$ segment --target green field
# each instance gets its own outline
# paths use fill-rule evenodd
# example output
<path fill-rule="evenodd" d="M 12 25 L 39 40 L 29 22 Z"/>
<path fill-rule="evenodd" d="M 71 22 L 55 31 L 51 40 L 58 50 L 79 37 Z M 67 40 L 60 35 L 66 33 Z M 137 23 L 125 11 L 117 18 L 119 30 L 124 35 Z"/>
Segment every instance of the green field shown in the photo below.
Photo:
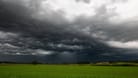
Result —
<path fill-rule="evenodd" d="M 26 65 L 20 64 L 22 65 L 0 65 L 0 78 L 138 78 L 138 67 L 134 66 L 130 67 L 132 66 L 124 66 L 126 67 L 120 66 L 98 66 L 82 65 Z"/>

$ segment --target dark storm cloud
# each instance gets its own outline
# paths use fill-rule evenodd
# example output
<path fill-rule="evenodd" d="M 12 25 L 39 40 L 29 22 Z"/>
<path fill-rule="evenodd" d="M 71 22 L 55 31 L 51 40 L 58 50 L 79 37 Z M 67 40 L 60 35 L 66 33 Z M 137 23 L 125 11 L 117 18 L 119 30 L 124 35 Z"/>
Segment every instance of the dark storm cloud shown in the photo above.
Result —
<path fill-rule="evenodd" d="M 38 60 L 48 61 L 49 60 L 55 62 L 59 61 L 62 62 L 75 62 L 77 61 L 70 58 L 72 58 L 76 59 L 79 61 L 87 60 L 87 61 L 106 60 L 113 60 L 124 59 L 128 58 L 127 53 L 131 53 L 132 51 L 130 50 L 123 52 L 124 50 L 117 48 L 123 48 L 123 49 L 127 48 L 136 47 L 136 48 L 133 49 L 137 49 L 137 39 L 138 37 L 136 36 L 137 32 L 137 24 L 136 22 L 132 24 L 132 22 L 125 24 L 126 23 L 116 24 L 109 22 L 109 18 L 113 17 L 117 15 L 114 11 L 113 13 L 108 12 L 107 5 L 105 4 L 99 7 L 95 10 L 96 15 L 88 17 L 86 17 L 82 15 L 76 17 L 74 21 L 67 21 L 69 20 L 65 18 L 64 14 L 65 14 L 62 10 L 56 11 L 51 10 L 50 7 L 44 7 L 48 10 L 43 10 L 40 5 L 40 2 L 45 0 L 38 1 L 40 0 L 31 1 L 33 0 L 24 0 L 19 1 L 15 0 L 2 0 L 0 3 L 1 8 L 0 13 L 0 54 L 3 55 L 7 56 L 6 60 L 13 57 L 12 56 L 17 56 L 14 59 L 14 60 L 19 58 L 24 61 L 23 59 L 31 55 L 32 58 L 28 59 L 33 59 L 34 57 L 32 56 L 36 56 Z M 78 1 L 83 1 L 87 3 L 91 3 L 91 1 L 89 0 L 80 0 Z M 133 50 L 133 53 L 137 55 L 137 50 Z M 38 12 L 42 12 L 42 15 L 39 15 Z M 10 58 L 8 55 L 12 55 Z M 119 47 L 123 45 L 124 47 Z M 132 27 L 129 26 L 134 26 Z"/>
<path fill-rule="evenodd" d="M 13 31 L 18 30 L 20 32 L 22 31 L 24 33 L 28 32 L 29 34 L 38 35 L 38 36 L 43 34 L 44 33 L 52 31 L 51 33 L 54 32 L 63 33 L 63 32 L 59 32 L 63 29 L 64 32 L 69 31 L 70 33 L 70 31 L 74 33 L 78 33 L 82 32 L 81 35 L 83 34 L 86 35 L 87 33 L 89 37 L 91 35 L 95 37 L 100 37 L 105 38 L 109 36 L 109 37 L 113 35 L 113 37 L 118 38 L 119 38 L 118 35 L 119 32 L 123 34 L 121 35 L 126 35 L 121 32 L 124 32 L 127 30 L 126 27 L 124 31 L 122 29 L 120 30 L 119 31 L 120 27 L 111 27 L 109 26 L 114 26 L 108 22 L 107 19 L 115 15 L 113 14 L 108 14 L 107 11 L 106 5 L 104 5 L 98 8 L 96 12 L 96 15 L 88 19 L 88 18 L 79 17 L 77 18 L 81 20 L 79 20 L 72 24 L 67 23 L 59 25 L 53 26 L 56 24 L 50 24 L 48 20 L 48 22 L 46 26 L 45 23 L 42 22 L 38 22 L 27 18 L 28 17 L 32 14 L 30 13 L 21 14 L 25 12 L 29 10 L 28 9 L 20 5 L 14 4 L 13 3 L 21 3 L 22 1 L 17 2 L 19 1 L 14 0 L 9 3 L 7 3 L 11 5 L 10 7 L 6 6 L 6 11 L 2 13 L 4 13 L 4 14 L 9 11 L 10 9 L 10 13 L 12 10 L 12 15 L 7 14 L 8 16 L 3 15 L 6 23 L 9 19 L 8 24 L 10 23 L 11 26 L 7 29 L 6 25 L 1 25 L 6 27 L 1 28 L 3 29 L 11 31 L 12 29 Z M 24 2 L 26 3 L 28 1 L 29 7 L 34 8 L 35 8 L 36 11 L 38 6 L 39 8 L 39 2 L 37 0 L 32 2 L 31 1 L 31 0 L 25 0 L 27 1 L 23 1 Z M 56 16 L 53 17 L 57 17 L 59 19 L 57 16 L 58 16 L 61 17 L 62 13 L 58 15 L 55 14 L 57 13 L 51 14 Z M 115 32 L 108 34 L 105 35 L 105 33 L 107 33 L 111 31 L 115 31 L 118 30 L 118 32 Z M 121 38 L 123 37 L 127 37 L 127 35 L 125 36 L 120 36 Z M 21 12 L 19 10 L 21 7 Z M 15 7 L 17 7 L 18 5 L 18 8 L 17 9 Z M 17 13 L 17 10 L 20 12 Z M 9 0 L 5 0 L 3 1 L 7 1 Z M 13 20 L 14 18 L 14 22 L 12 22 Z M 0 20 L 4 21 L 3 19 Z M 17 18 L 14 17 L 17 16 Z M 83 18 L 82 21 L 81 18 L 82 18 Z M 15 8 L 16 10 L 15 12 Z M 23 18 L 22 16 L 23 14 Z M 41 24 L 43 23 L 43 25 Z M 134 33 L 133 31 L 132 33 Z M 131 36 L 130 38 L 132 38 Z M 29 4 L 30 3 L 32 4 Z M 4 6 L 5 8 L 5 5 Z M 8 11 L 7 10 L 8 8 Z M 8 19 L 5 19 L 6 18 Z M 89 21 L 90 20 L 92 21 Z"/>

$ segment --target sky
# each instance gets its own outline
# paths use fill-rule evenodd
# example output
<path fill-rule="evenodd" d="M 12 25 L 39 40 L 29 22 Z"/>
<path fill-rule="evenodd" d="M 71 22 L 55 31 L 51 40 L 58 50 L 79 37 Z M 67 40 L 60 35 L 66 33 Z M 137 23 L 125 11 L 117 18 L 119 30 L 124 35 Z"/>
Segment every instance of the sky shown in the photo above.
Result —
<path fill-rule="evenodd" d="M 72 63 L 86 61 L 91 61 L 89 62 L 98 61 L 107 61 L 130 60 L 138 60 L 138 35 L 137 37 L 138 31 L 138 12 L 137 8 L 138 0 L 1 0 L 0 3 L 0 61 L 9 61 L 26 62 L 30 62 L 35 60 L 46 63 Z"/>

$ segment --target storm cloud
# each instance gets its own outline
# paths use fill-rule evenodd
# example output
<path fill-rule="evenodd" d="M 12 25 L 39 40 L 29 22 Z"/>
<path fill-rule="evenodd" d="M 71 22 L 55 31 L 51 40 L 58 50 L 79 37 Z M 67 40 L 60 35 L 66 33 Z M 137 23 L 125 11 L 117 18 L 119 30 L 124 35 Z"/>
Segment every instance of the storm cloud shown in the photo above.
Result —
<path fill-rule="evenodd" d="M 138 11 L 136 10 L 138 1 L 132 0 L 93 0 L 1 0 L 0 3 L 0 54 L 6 56 L 5 59 L 11 59 L 10 55 L 20 57 L 18 56 L 24 57 L 32 56 L 37 56 L 37 59 L 45 61 L 54 62 L 60 61 L 61 62 L 72 62 L 81 61 L 88 60 L 86 61 L 105 60 L 116 60 L 121 59 L 125 60 L 132 59 L 136 59 L 138 52 L 137 53 L 138 45 L 138 41 L 137 43 L 138 38 L 137 33 L 138 25 L 137 21 Z"/>

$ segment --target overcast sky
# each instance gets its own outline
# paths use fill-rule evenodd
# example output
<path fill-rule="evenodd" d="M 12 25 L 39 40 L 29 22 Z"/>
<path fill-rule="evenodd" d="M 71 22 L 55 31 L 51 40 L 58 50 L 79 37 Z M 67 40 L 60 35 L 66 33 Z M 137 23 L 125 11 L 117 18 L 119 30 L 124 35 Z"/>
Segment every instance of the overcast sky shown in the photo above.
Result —
<path fill-rule="evenodd" d="M 10 59 L 9 55 L 24 56 L 29 55 L 43 57 L 43 60 L 47 60 L 51 59 L 55 61 L 65 61 L 70 62 L 75 61 L 72 59 L 82 60 L 86 59 L 87 60 L 102 60 L 127 59 L 125 60 L 132 59 L 137 59 L 138 51 L 138 12 L 137 8 L 138 0 L 1 0 L 0 3 L 0 55 L 7 55 L 6 59 Z M 102 57 L 103 58 L 99 58 L 99 56 Z M 0 58 L 2 60 L 3 57 Z"/>

